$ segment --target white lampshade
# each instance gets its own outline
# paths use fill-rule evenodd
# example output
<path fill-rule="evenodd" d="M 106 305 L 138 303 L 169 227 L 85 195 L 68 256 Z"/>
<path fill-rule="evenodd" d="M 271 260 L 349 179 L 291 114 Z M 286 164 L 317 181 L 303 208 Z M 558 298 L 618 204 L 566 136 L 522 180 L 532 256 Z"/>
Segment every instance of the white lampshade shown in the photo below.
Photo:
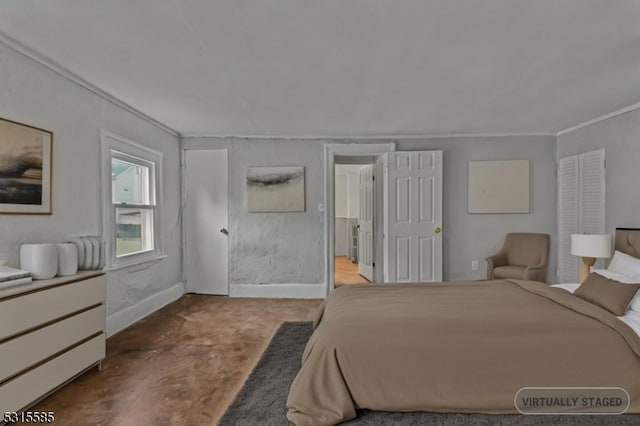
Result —
<path fill-rule="evenodd" d="M 596 258 L 609 258 L 611 255 L 611 239 L 609 235 L 605 234 L 586 235 L 584 234 L 573 234 L 571 237 L 571 253 L 576 256 Z"/>

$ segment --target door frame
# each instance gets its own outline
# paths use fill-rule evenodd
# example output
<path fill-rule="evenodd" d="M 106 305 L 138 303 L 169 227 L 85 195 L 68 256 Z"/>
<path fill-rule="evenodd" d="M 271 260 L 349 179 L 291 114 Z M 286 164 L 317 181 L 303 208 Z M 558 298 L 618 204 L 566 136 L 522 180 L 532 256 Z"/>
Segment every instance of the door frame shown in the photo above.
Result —
<path fill-rule="evenodd" d="M 396 143 L 354 143 L 352 144 L 324 144 L 324 165 L 325 169 L 324 196 L 325 250 L 325 283 L 326 295 L 328 296 L 335 287 L 335 278 L 334 274 L 335 262 L 335 157 L 338 155 L 361 156 L 376 156 L 396 151 Z"/>
<path fill-rule="evenodd" d="M 183 141 L 180 151 L 180 184 L 181 192 L 180 197 L 181 205 L 181 209 L 186 209 L 187 195 L 188 189 L 186 175 L 186 151 L 200 151 L 221 150 L 226 151 L 227 163 L 227 186 L 226 190 L 227 196 L 227 228 L 229 225 L 229 204 L 230 194 L 229 175 L 230 169 L 229 167 L 230 151 L 228 146 L 199 146 L 198 144 L 186 146 Z M 181 228 L 182 246 L 181 264 L 182 272 L 182 281 L 185 285 L 185 292 L 187 292 L 187 240 L 186 236 L 187 232 L 185 222 L 185 216 L 182 211 L 180 224 Z M 229 240 L 227 237 L 227 281 L 226 285 L 227 289 L 227 296 L 230 296 L 229 266 L 230 266 Z"/>

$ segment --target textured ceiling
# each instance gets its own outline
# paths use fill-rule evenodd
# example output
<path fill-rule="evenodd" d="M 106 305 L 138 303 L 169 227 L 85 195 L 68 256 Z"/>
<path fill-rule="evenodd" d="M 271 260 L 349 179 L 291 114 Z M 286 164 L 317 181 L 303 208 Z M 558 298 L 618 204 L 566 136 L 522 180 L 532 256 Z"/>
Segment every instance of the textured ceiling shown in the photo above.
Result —
<path fill-rule="evenodd" d="M 393 0 L 272 0 L 268 1 L 246 0 L 54 0 L 0 0 L 0 31 L 29 48 L 157 120 L 184 134 L 259 136 L 385 136 L 475 133 L 554 133 L 578 123 L 640 101 L 640 0 Z"/>

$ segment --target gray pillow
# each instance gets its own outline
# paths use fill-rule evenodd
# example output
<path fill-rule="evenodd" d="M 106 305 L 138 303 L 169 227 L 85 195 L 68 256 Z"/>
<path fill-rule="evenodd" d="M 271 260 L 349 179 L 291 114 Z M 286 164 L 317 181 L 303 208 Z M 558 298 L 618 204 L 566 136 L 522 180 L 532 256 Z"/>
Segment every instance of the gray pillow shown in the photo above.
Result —
<path fill-rule="evenodd" d="M 591 273 L 587 278 L 573 294 L 581 298 L 605 309 L 617 316 L 623 316 L 630 302 L 640 287 L 640 284 L 625 284 L 602 276 L 596 273 Z"/>

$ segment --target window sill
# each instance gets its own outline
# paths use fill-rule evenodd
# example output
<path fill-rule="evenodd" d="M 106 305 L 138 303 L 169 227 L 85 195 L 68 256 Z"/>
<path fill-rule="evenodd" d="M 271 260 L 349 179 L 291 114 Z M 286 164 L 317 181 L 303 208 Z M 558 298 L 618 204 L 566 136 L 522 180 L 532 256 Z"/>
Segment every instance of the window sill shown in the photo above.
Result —
<path fill-rule="evenodd" d="M 168 257 L 167 255 L 163 254 L 157 254 L 146 257 L 141 257 L 136 259 L 132 259 L 126 262 L 119 263 L 105 267 L 102 271 L 108 272 L 120 270 L 135 267 L 152 263 L 158 262 Z M 135 272 L 146 268 L 140 268 L 135 270 L 129 271 L 130 272 Z"/>

